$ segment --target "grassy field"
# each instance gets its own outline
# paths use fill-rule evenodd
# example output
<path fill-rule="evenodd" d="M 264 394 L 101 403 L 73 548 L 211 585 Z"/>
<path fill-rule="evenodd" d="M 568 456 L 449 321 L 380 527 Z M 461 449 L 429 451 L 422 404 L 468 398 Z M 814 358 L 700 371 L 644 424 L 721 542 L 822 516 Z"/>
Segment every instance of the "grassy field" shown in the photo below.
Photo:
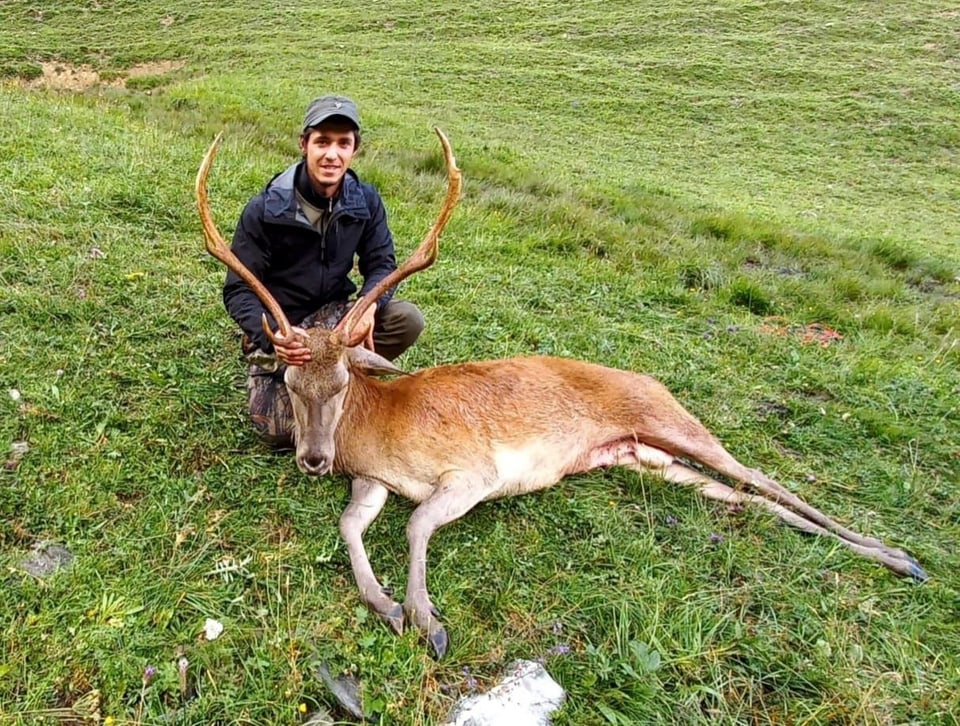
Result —
<path fill-rule="evenodd" d="M 960 713 L 960 436 L 960 198 L 959 10 L 942 2 L 515 2 L 225 3 L 173 1 L 28 3 L 0 1 L 0 443 L 7 461 L 0 478 L 0 723 L 292 724 L 337 703 L 315 673 L 318 662 L 356 677 L 373 723 L 437 724 L 461 695 L 493 684 L 511 659 L 540 657 L 569 694 L 558 724 L 723 723 L 954 724 Z M 433 538 L 429 582 L 453 641 L 447 659 L 435 663 L 412 632 L 395 638 L 361 607 L 335 523 L 349 495 L 342 479 L 307 480 L 289 457 L 258 446 L 247 423 L 237 336 L 219 301 L 223 270 L 205 254 L 191 191 L 196 167 L 216 132 L 226 137 L 209 185 L 215 217 L 229 234 L 245 201 L 293 158 L 303 106 L 328 90 L 357 98 L 367 128 L 357 169 L 383 193 L 401 256 L 417 244 L 433 217 L 445 185 L 432 125 L 448 133 L 465 174 L 465 196 L 442 241 L 440 261 L 402 288 L 427 314 L 428 331 L 402 362 L 408 368 L 518 354 L 562 355 L 655 374 L 740 457 L 851 527 L 912 551 L 932 577 L 925 584 L 910 583 L 824 539 L 802 536 L 756 511 L 735 512 L 649 478 L 615 470 L 576 477 L 542 494 L 483 505 Z M 400 592 L 404 586 L 406 502 L 393 500 L 365 538 L 375 570 Z M 24 573 L 22 561 L 41 542 L 61 544 L 75 557 L 70 567 L 42 579 Z M 225 624 L 219 639 L 202 637 L 207 617 Z"/>

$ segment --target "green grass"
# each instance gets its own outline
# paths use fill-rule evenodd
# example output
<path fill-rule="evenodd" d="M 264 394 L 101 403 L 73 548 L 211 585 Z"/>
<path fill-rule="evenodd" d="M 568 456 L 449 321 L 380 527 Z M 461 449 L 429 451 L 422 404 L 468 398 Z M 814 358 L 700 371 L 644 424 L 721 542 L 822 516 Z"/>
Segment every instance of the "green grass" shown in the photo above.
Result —
<path fill-rule="evenodd" d="M 956 66 L 960 18 L 948 4 L 910 0 L 887 3 L 423 3 L 314 4 L 102 2 L 1 3 L 0 79 L 0 446 L 26 441 L 31 450 L 0 475 L 0 723 L 77 722 L 92 709 L 116 722 L 289 724 L 334 701 L 312 670 L 317 659 L 356 675 L 374 722 L 437 723 L 475 677 L 484 689 L 514 657 L 541 657 L 570 695 L 557 723 L 955 723 L 960 704 L 958 560 L 960 239 Z M 679 489 L 623 472 L 592 473 L 538 495 L 484 505 L 436 535 L 430 551 L 430 586 L 453 640 L 448 659 L 434 663 L 413 633 L 394 638 L 361 607 L 335 523 L 348 498 L 344 480 L 301 477 L 289 455 L 275 455 L 258 446 L 244 418 L 243 374 L 235 332 L 219 301 L 223 271 L 203 251 L 191 192 L 196 167 L 215 132 L 226 134 L 209 189 L 220 228 L 229 233 L 245 201 L 296 155 L 295 135 L 304 104 L 325 90 L 358 99 L 367 129 L 358 168 L 383 192 L 402 256 L 424 234 L 443 192 L 442 164 L 431 125 L 447 131 L 465 174 L 465 196 L 442 241 L 437 266 L 405 283 L 403 294 L 424 308 L 428 330 L 402 363 L 408 367 L 528 353 L 563 355 L 651 373 L 665 382 L 745 462 L 762 468 L 841 521 L 913 551 L 933 578 L 918 587 L 826 541 L 799 535 L 757 512 L 732 513 Z M 412 505 L 393 499 L 366 538 L 374 569 L 400 592 L 406 580 L 404 527 Z M 72 568 L 45 580 L 31 579 L 18 564 L 37 541 L 59 541 L 77 556 Z M 22 86 L 50 61 L 65 69 L 87 64 L 112 84 L 70 91 Z M 790 330 L 818 322 L 844 336 L 831 346 L 804 345 Z M 184 65 L 122 82 L 131 67 L 163 60 Z M 225 622 L 225 634 L 211 643 L 199 638 L 208 616 Z M 175 667 L 181 653 L 190 661 L 185 694 Z M 140 679 L 147 664 L 160 670 L 145 689 Z"/>

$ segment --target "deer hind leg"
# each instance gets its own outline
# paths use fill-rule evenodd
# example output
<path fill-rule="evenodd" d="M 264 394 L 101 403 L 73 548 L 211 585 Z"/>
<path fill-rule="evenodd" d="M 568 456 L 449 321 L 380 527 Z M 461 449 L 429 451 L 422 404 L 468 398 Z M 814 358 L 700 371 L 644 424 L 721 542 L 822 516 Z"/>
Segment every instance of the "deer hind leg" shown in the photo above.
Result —
<path fill-rule="evenodd" d="M 765 497 L 789 509 L 833 534 L 846 543 L 870 550 L 877 550 L 886 556 L 881 560 L 899 574 L 905 574 L 920 580 L 928 579 L 926 574 L 915 559 L 900 549 L 889 547 L 880 540 L 857 533 L 841 525 L 785 488 L 762 472 L 742 465 L 704 428 L 702 439 L 689 446 L 678 446 L 678 452 L 712 469 L 754 489 Z M 889 563 L 898 559 L 904 563 L 895 567 Z"/>
<path fill-rule="evenodd" d="M 424 636 L 438 659 L 443 658 L 448 646 L 448 637 L 428 593 L 426 581 L 426 563 L 428 543 L 433 534 L 441 527 L 461 517 L 496 489 L 496 483 L 474 472 L 452 470 L 441 476 L 430 495 L 414 511 L 407 525 L 410 565 L 405 601 L 403 607 L 409 622 L 416 626 Z"/>
<path fill-rule="evenodd" d="M 398 634 L 403 632 L 404 620 L 402 607 L 389 596 L 373 573 L 362 539 L 364 532 L 380 513 L 388 497 L 389 492 L 383 485 L 375 481 L 356 477 L 352 482 L 352 499 L 340 517 L 339 528 L 347 547 L 356 583 L 359 589 L 362 601 L 392 629 Z"/>
<path fill-rule="evenodd" d="M 925 573 L 913 562 L 894 555 L 884 547 L 869 546 L 850 540 L 774 500 L 758 495 L 736 490 L 729 486 L 678 462 L 673 462 L 658 472 L 666 481 L 697 487 L 702 495 L 708 498 L 731 504 L 752 504 L 760 506 L 771 512 L 788 524 L 810 534 L 831 536 L 858 554 L 879 562 L 899 574 L 920 579 L 926 577 Z"/>

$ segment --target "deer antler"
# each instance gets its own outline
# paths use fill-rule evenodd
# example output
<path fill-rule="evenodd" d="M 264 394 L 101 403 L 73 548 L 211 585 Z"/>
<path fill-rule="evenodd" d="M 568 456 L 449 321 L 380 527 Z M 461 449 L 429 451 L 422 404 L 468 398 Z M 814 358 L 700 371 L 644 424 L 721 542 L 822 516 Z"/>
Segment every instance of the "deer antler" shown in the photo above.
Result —
<path fill-rule="evenodd" d="M 207 251 L 243 279 L 275 319 L 279 329 L 279 335 L 274 333 L 270 328 L 266 315 L 262 317 L 263 330 L 274 344 L 288 342 L 294 335 L 288 319 L 275 299 L 267 289 L 231 251 L 217 229 L 210 212 L 206 184 L 209 171 L 224 134 L 220 133 L 213 141 L 202 162 L 196 178 L 195 189 L 199 212 L 205 237 L 205 243 Z"/>
<path fill-rule="evenodd" d="M 376 300 L 387 291 L 411 275 L 430 266 L 437 258 L 439 237 L 447 223 L 459 199 L 461 191 L 461 172 L 456 163 L 451 146 L 446 136 L 439 128 L 435 128 L 443 149 L 447 169 L 448 183 L 447 193 L 437 219 L 421 243 L 402 266 L 392 272 L 361 298 L 354 305 L 333 330 L 339 333 L 349 346 L 358 345 L 362 339 L 361 335 L 354 335 L 354 328 L 363 315 Z"/>

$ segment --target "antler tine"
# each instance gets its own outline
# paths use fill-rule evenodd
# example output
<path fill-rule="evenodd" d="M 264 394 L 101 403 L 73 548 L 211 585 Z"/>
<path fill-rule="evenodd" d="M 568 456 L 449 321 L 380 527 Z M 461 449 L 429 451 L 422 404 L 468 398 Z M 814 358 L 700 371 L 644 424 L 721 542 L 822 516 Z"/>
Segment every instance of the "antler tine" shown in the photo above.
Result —
<path fill-rule="evenodd" d="M 275 319 L 279 328 L 279 336 L 270 330 L 266 315 L 262 319 L 264 330 L 272 342 L 282 342 L 290 339 L 293 335 L 291 325 L 276 300 L 266 288 L 233 253 L 229 248 L 215 225 L 210 211 L 207 190 L 207 178 L 223 136 L 222 131 L 216 137 L 207 152 L 200 166 L 196 179 L 195 190 L 207 251 L 243 279 Z"/>
<path fill-rule="evenodd" d="M 347 345 L 353 346 L 360 343 L 360 339 L 353 339 L 353 331 L 357 323 L 373 303 L 388 290 L 413 274 L 430 266 L 437 259 L 439 237 L 447 223 L 460 197 L 462 182 L 461 171 L 457 166 L 451 145 L 441 129 L 434 129 L 440 140 L 446 163 L 448 182 L 447 193 L 437 219 L 423 240 L 406 262 L 382 280 L 359 300 L 355 304 L 335 328 L 347 341 Z"/>

